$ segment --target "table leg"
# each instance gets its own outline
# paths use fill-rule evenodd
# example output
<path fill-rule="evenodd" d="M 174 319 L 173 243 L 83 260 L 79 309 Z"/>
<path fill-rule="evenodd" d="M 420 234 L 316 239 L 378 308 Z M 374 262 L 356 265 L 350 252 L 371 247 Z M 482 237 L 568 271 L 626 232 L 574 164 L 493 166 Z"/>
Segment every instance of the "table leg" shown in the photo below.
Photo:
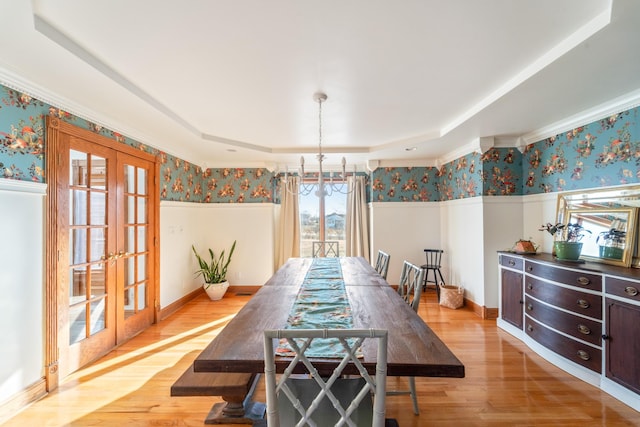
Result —
<path fill-rule="evenodd" d="M 221 396 L 224 402 L 215 403 L 204 422 L 206 424 L 248 424 L 253 425 L 262 421 L 264 418 L 266 407 L 265 403 L 255 402 L 252 400 L 254 392 L 260 376 L 257 375 L 246 397 L 241 395 L 237 396 Z"/>

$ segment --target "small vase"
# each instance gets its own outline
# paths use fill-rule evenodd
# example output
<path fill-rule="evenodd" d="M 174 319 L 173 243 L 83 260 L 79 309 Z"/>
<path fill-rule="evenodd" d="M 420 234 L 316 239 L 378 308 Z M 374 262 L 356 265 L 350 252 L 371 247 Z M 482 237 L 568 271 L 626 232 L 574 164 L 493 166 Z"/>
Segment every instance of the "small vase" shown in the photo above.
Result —
<path fill-rule="evenodd" d="M 580 256 L 583 243 L 577 242 L 562 242 L 558 241 L 554 243 L 555 255 L 557 259 L 562 260 L 577 261 Z"/>
<path fill-rule="evenodd" d="M 212 284 L 204 284 L 205 291 L 211 300 L 215 301 L 222 299 L 229 285 L 228 281 Z"/>

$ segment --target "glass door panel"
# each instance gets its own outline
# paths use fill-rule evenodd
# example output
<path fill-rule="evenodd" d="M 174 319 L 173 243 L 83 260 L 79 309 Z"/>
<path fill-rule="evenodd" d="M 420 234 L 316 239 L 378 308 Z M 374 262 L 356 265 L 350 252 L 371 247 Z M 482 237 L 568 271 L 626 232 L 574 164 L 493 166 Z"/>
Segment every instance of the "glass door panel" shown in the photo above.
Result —
<path fill-rule="evenodd" d="M 105 313 L 107 294 L 105 287 L 105 250 L 107 227 L 106 219 L 107 195 L 106 181 L 107 173 L 107 161 L 104 157 L 75 150 L 70 150 L 70 169 L 69 178 L 72 215 L 69 224 L 70 233 L 69 256 L 71 263 L 69 267 L 72 287 L 70 294 L 70 312 L 75 314 L 70 319 L 70 345 L 79 342 L 105 329 Z M 80 282 L 82 287 L 75 287 Z"/>
<path fill-rule="evenodd" d="M 150 275 L 149 228 L 151 224 L 149 212 L 149 188 L 152 183 L 149 176 L 153 176 L 153 164 L 139 159 L 119 155 L 120 166 L 123 176 L 123 199 L 124 203 L 122 231 L 123 245 L 126 250 L 124 267 L 122 296 L 126 335 L 136 333 L 150 323 L 153 318 L 153 310 L 152 295 L 148 294 L 149 284 L 151 279 Z"/>
<path fill-rule="evenodd" d="M 115 246 L 116 230 L 111 226 L 116 219 L 114 206 L 116 157 L 114 152 L 105 147 L 72 137 L 66 136 L 62 144 L 67 154 L 64 162 L 59 166 L 67 172 L 60 174 L 59 193 L 67 202 L 68 209 L 59 213 L 67 243 L 59 262 L 66 273 L 60 277 L 65 285 L 67 308 L 60 327 L 61 374 L 70 373 L 94 359 L 96 354 L 104 354 L 116 344 L 114 283 L 108 284 L 114 268 L 108 257 Z"/>

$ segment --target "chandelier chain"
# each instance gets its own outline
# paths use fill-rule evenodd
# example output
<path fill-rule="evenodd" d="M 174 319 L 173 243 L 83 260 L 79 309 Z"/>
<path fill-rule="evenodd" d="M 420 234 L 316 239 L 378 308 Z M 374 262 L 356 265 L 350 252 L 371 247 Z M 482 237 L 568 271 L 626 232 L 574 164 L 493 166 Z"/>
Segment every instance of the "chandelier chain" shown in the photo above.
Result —
<path fill-rule="evenodd" d="M 317 156 L 318 163 L 318 172 L 317 183 L 305 183 L 306 173 L 304 169 L 304 157 L 301 157 L 299 173 L 300 181 L 299 186 L 295 194 L 300 195 L 308 195 L 315 189 L 315 193 L 320 199 L 330 195 L 334 192 L 345 194 L 350 193 L 347 186 L 347 174 L 345 168 L 346 162 L 344 156 L 342 159 L 342 171 L 338 173 L 336 178 L 331 170 L 329 174 L 329 181 L 327 182 L 324 176 L 323 166 L 324 156 L 322 152 L 322 139 L 323 135 L 322 118 L 322 103 L 327 100 L 326 94 L 319 92 L 314 94 L 313 99 L 318 102 L 318 152 Z M 286 183 L 288 172 L 285 170 L 284 179 Z M 356 171 L 354 166 L 353 176 L 355 177 Z M 292 192 L 285 186 L 288 192 Z"/>

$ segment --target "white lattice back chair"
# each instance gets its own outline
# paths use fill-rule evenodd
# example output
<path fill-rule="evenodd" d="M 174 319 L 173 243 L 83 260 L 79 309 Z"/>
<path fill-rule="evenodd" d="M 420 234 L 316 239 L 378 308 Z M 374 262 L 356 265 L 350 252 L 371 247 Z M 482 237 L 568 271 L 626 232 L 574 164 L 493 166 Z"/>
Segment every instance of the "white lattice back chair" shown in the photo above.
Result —
<path fill-rule="evenodd" d="M 405 260 L 403 266 L 400 282 L 398 288 L 398 293 L 417 314 L 421 297 L 423 281 L 423 276 L 425 272 L 423 269 Z M 387 391 L 386 395 L 410 395 L 412 400 L 414 413 L 419 416 L 419 411 L 415 381 L 415 377 L 408 377 L 409 386 L 409 390 L 393 390 Z"/>
<path fill-rule="evenodd" d="M 375 269 L 386 281 L 389 264 L 390 258 L 389 254 L 379 249 L 375 267 Z"/>
<path fill-rule="evenodd" d="M 325 257 L 340 257 L 339 245 L 339 241 L 312 241 L 312 258 Z"/>
<path fill-rule="evenodd" d="M 324 398 L 328 398 L 338 414 L 339 419 L 335 425 L 340 426 L 344 425 L 353 426 L 357 425 L 351 417 L 362 402 L 374 395 L 372 422 L 371 426 L 380 427 L 385 425 L 385 399 L 387 355 L 387 330 L 365 329 L 288 329 L 284 330 L 264 330 L 265 369 L 265 382 L 267 406 L 267 426 L 272 427 L 279 427 L 281 423 L 279 409 L 278 396 L 285 395 L 298 413 L 300 418 L 296 426 L 315 426 L 319 424 L 313 419 L 314 413 Z M 329 378 L 322 378 L 313 363 L 305 354 L 312 341 L 319 338 L 337 338 L 344 348 L 344 355 Z M 305 366 L 311 378 L 300 381 L 316 381 L 318 393 L 306 409 L 298 397 L 289 386 L 288 380 L 299 361 Z M 362 388 L 349 399 L 350 404 L 345 408 L 336 396 L 336 389 L 331 387 L 341 378 L 343 369 L 350 363 L 354 364 L 363 379 Z M 367 372 L 358 356 L 358 350 L 366 339 L 377 339 L 376 373 L 375 379 Z M 288 365 L 283 374 L 276 381 L 275 347 L 282 338 L 286 339 L 290 346 L 295 352 L 295 356 Z M 316 418 L 326 417 L 319 410 Z"/>
<path fill-rule="evenodd" d="M 422 285 L 424 270 L 417 266 L 405 260 L 404 262 L 399 285 L 398 286 L 398 292 L 403 299 L 411 306 L 413 310 L 417 313 L 422 291 Z"/>

